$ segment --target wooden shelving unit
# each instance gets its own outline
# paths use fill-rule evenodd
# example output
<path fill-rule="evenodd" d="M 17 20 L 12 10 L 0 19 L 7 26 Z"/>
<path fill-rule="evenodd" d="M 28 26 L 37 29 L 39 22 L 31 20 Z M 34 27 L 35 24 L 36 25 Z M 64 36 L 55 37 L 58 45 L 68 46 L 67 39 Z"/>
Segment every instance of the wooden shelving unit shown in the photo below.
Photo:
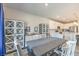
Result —
<path fill-rule="evenodd" d="M 18 40 L 21 46 L 21 48 L 24 48 L 24 22 L 20 21 L 11 20 L 7 20 L 6 22 L 5 20 L 5 34 L 6 48 L 6 53 L 12 52 L 12 51 L 16 50 L 14 43 L 14 40 Z M 15 54 L 13 53 L 12 53 L 13 55 Z"/>

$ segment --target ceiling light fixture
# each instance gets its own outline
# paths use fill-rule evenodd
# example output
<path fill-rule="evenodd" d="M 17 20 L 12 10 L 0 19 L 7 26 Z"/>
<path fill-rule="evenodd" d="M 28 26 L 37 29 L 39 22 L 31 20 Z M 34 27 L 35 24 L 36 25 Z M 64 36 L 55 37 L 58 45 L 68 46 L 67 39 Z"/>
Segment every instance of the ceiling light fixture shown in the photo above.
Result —
<path fill-rule="evenodd" d="M 76 22 L 74 22 L 74 25 L 78 25 L 78 23 Z"/>
<path fill-rule="evenodd" d="M 48 3 L 45 3 L 46 8 L 48 5 Z"/>

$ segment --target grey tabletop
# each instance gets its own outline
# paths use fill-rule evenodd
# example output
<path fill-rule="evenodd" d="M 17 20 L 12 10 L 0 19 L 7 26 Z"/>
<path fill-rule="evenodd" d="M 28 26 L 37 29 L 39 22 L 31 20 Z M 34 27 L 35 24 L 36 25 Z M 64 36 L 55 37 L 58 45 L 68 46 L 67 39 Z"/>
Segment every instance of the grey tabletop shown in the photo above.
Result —
<path fill-rule="evenodd" d="M 42 55 L 48 51 L 57 47 L 61 45 L 66 42 L 66 40 L 57 38 L 54 38 L 50 37 L 52 38 L 44 38 L 37 40 L 28 41 L 27 44 L 28 42 L 29 49 L 32 49 L 33 53 L 38 56 Z"/>
<path fill-rule="evenodd" d="M 37 46 L 44 44 L 53 40 L 59 40 L 59 38 L 49 37 L 51 38 L 47 37 L 46 38 L 42 38 L 35 40 L 27 41 L 27 47 L 28 45 L 30 49 Z"/>

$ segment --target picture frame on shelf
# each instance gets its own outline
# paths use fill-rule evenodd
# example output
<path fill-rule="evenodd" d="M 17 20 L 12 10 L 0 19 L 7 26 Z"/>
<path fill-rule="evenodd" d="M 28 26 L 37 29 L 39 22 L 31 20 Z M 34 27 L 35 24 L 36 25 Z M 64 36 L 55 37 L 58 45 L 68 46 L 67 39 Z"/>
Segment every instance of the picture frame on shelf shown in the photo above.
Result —
<path fill-rule="evenodd" d="M 38 27 L 36 25 L 34 28 L 34 32 L 38 32 Z"/>

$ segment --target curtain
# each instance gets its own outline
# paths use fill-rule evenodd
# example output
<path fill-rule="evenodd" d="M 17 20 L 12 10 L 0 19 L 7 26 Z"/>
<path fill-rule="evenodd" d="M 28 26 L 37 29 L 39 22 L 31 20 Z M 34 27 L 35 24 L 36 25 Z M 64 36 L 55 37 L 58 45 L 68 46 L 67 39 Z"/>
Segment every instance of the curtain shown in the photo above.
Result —
<path fill-rule="evenodd" d="M 3 4 L 0 3 L 0 56 L 4 56 L 6 51 L 4 50 L 6 50 L 5 47 L 5 41 L 4 38 L 5 40 L 4 35 L 4 15 L 3 8 Z"/>

